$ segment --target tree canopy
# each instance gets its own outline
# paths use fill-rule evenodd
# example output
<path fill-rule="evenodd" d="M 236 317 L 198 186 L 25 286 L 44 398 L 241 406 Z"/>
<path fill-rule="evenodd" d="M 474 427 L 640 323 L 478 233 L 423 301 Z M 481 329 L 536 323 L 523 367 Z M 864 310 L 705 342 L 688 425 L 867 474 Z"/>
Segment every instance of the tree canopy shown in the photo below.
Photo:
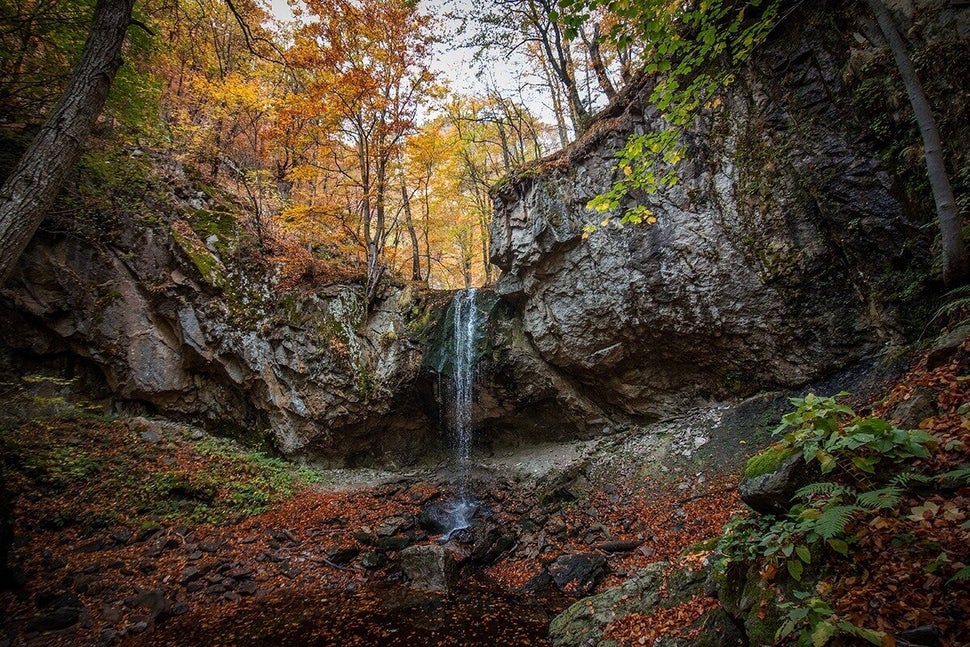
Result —
<path fill-rule="evenodd" d="M 676 184 L 678 164 L 685 154 L 682 136 L 700 114 L 718 108 L 722 95 L 790 8 L 779 0 L 633 0 L 542 0 L 457 3 L 453 14 L 412 0 L 291 0 L 289 16 L 281 18 L 263 0 L 176 0 L 121 7 L 129 25 L 118 44 L 121 66 L 100 120 L 114 145 L 160 148 L 197 170 L 206 181 L 237 193 L 246 204 L 245 220 L 266 255 L 284 239 L 286 248 L 351 263 L 372 295 L 387 275 L 404 276 L 443 287 L 483 283 L 495 278 L 488 261 L 489 187 L 514 168 L 565 146 L 587 129 L 594 114 L 635 78 L 650 77 L 648 100 L 668 127 L 631 136 L 616 156 L 614 186 L 589 202 L 588 208 L 603 215 L 602 223 L 655 223 L 647 198 Z M 82 44 L 98 33 L 96 10 L 89 0 L 5 0 L 0 7 L 0 122 L 21 141 L 58 110 L 55 102 L 77 99 L 77 84 L 68 88 L 68 79 L 83 69 Z M 457 92 L 434 60 L 456 42 L 474 51 L 483 76 L 475 91 Z M 949 282 L 959 282 L 967 261 L 953 200 L 943 198 L 940 221 Z M 499 82 L 489 71 L 499 60 L 518 67 Z M 6 231 L 34 231 L 21 220 L 6 218 Z M 946 171 L 937 164 L 930 173 L 935 188 Z M 18 193 L 3 208 L 23 207 L 25 199 Z M 18 241 L 4 256 L 15 260 Z M 79 149 L 64 158 L 69 168 Z"/>

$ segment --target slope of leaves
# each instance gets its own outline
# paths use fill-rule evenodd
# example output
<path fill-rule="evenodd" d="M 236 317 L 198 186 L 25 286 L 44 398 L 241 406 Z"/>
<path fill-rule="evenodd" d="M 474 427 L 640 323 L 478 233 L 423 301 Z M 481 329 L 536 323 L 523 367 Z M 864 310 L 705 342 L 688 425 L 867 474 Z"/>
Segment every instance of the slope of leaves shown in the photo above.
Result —
<path fill-rule="evenodd" d="M 942 483 L 930 488 L 916 488 L 893 509 L 878 511 L 856 526 L 849 560 L 836 560 L 831 580 L 825 583 L 838 611 L 858 624 L 893 633 L 926 624 L 936 624 L 944 638 L 944 644 L 966 644 L 966 620 L 970 613 L 970 582 L 956 575 L 970 563 L 970 486 L 966 479 L 942 479 Z M 962 357 L 933 370 L 927 370 L 925 359 L 898 383 L 875 408 L 874 413 L 888 415 L 896 405 L 912 397 L 918 389 L 930 389 L 935 396 L 939 414 L 921 421 L 920 427 L 932 433 L 938 440 L 940 448 L 930 458 L 913 462 L 913 468 L 925 474 L 944 474 L 970 465 L 970 378 L 966 373 L 969 343 L 964 343 Z"/>
<path fill-rule="evenodd" d="M 717 601 L 703 596 L 696 596 L 688 601 L 669 608 L 661 608 L 648 614 L 633 613 L 608 625 L 603 636 L 603 640 L 614 640 L 620 646 L 635 645 L 652 645 L 660 638 L 676 638 L 686 640 L 697 639 L 702 628 L 694 625 L 706 613 L 717 607 Z"/>
<path fill-rule="evenodd" d="M 647 480 L 640 482 L 606 483 L 593 489 L 583 500 L 554 504 L 558 509 L 542 525 L 520 537 L 520 543 L 528 546 L 486 570 L 488 574 L 510 588 L 523 587 L 536 572 L 536 561 L 548 563 L 563 555 L 599 550 L 610 555 L 610 569 L 597 591 L 619 585 L 629 575 L 654 562 L 673 560 L 687 547 L 712 538 L 740 506 L 735 489 L 714 484 L 696 491 L 680 488 L 677 483 Z M 503 522 L 522 525 L 522 520 L 510 514 Z M 528 509 L 528 503 L 519 501 L 517 507 Z M 609 552 L 613 547 L 624 545 L 624 550 Z M 529 497 L 528 492 L 518 497 Z"/>
<path fill-rule="evenodd" d="M 873 417 L 857 418 L 842 411 L 840 421 L 832 420 L 834 438 L 851 438 L 850 426 L 894 418 L 900 404 L 915 397 L 928 398 L 935 413 L 918 424 L 927 450 L 892 455 L 892 447 L 879 457 L 888 459 L 877 471 L 850 453 L 832 457 L 827 475 L 824 462 L 819 467 L 827 481 L 800 489 L 790 512 L 786 517 L 755 517 L 733 521 L 722 543 L 729 556 L 736 546 L 760 566 L 760 586 L 787 601 L 781 605 L 783 623 L 776 639 L 821 646 L 838 636 L 891 645 L 894 636 L 924 624 L 936 626 L 944 646 L 964 644 L 970 597 L 967 544 L 970 539 L 970 483 L 966 469 L 970 462 L 970 378 L 967 374 L 970 341 L 966 341 L 947 364 L 929 369 L 925 357 L 872 407 Z"/>
<path fill-rule="evenodd" d="M 598 552 L 608 558 L 609 574 L 598 589 L 613 585 L 641 566 L 677 555 L 686 545 L 712 535 L 737 503 L 733 491 L 719 486 L 692 493 L 671 483 L 599 484 L 579 499 L 567 502 L 501 481 L 482 488 L 487 520 L 517 539 L 484 573 L 472 568 L 446 596 L 420 593 L 404 587 L 397 552 L 403 545 L 435 542 L 415 522 L 422 508 L 449 495 L 436 483 L 409 482 L 345 491 L 306 487 L 311 476 L 263 455 L 242 452 L 173 424 L 144 428 L 142 421 L 83 417 L 32 420 L 5 432 L 8 486 L 17 493 L 15 532 L 19 540 L 13 554 L 27 576 L 25 595 L 0 594 L 7 635 L 18 644 L 79 645 L 98 644 L 104 631 L 127 644 L 181 645 L 187 632 L 206 645 L 304 644 L 546 645 L 548 622 L 575 597 L 549 589 L 526 594 L 519 588 L 561 554 Z M 50 610 L 51 599 L 75 594 L 84 610 L 84 620 L 62 631 L 34 632 L 30 624 Z M 471 545 L 448 543 L 461 562 Z M 161 615 L 147 607 L 154 598 L 165 600 Z"/>
<path fill-rule="evenodd" d="M 6 464 L 12 468 L 7 475 L 9 486 L 24 494 L 18 504 L 18 515 L 39 521 L 42 528 L 80 536 L 98 528 L 114 527 L 135 530 L 160 522 L 221 523 L 264 511 L 269 505 L 283 500 L 314 477 L 304 472 L 259 452 L 241 453 L 225 442 L 213 438 L 194 444 L 176 436 L 152 442 L 140 440 L 140 435 L 156 434 L 138 422 L 86 417 L 79 420 L 49 419 L 28 422 L 15 432 L 5 434 L 2 441 Z"/>

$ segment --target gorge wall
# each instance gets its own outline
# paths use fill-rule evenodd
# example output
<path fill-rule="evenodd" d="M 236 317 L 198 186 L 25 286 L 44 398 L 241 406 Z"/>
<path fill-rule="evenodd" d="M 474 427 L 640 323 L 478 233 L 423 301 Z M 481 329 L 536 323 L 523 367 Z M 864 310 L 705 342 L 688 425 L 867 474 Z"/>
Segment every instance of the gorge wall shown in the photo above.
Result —
<path fill-rule="evenodd" d="M 517 442 L 598 434 L 614 425 L 658 419 L 707 401 L 806 384 L 911 336 L 931 283 L 930 242 L 906 184 L 885 164 L 887 144 L 868 129 L 880 113 L 860 114 L 859 93 L 848 72 L 869 69 L 876 27 L 855 15 L 837 31 L 841 2 L 790 15 L 716 108 L 688 134 L 689 154 L 678 170 L 682 181 L 672 190 L 644 199 L 658 218 L 654 226 L 603 227 L 584 240 L 582 227 L 603 217 L 584 209 L 588 199 L 609 187 L 615 175 L 613 155 L 629 134 L 657 126 L 657 117 L 646 104 L 651 79 L 641 79 L 600 115 L 579 142 L 503 182 L 493 192 L 492 259 L 503 271 L 493 297 L 483 291 L 481 307 L 489 313 L 475 416 L 486 442 Z M 0 335 L 8 373 L 52 366 L 99 379 L 117 407 L 135 407 L 224 427 L 232 434 L 265 437 L 287 457 L 333 465 L 407 465 L 443 445 L 435 383 L 449 296 L 402 284 L 388 285 L 378 301 L 366 308 L 360 286 L 320 280 L 286 291 L 273 267 L 253 262 L 252 245 L 235 218 L 241 208 L 196 182 L 171 160 L 128 148 L 114 162 L 126 171 L 107 204 L 91 212 L 60 210 L 49 218 L 27 251 L 17 274 L 0 293 Z"/>
<path fill-rule="evenodd" d="M 897 184 L 877 155 L 877 147 L 854 114 L 854 97 L 845 80 L 853 49 L 872 37 L 872 26 L 858 17 L 848 30 L 832 30 L 839 8 L 829 2 L 824 10 L 804 9 L 789 16 L 736 85 L 728 90 L 721 108 L 706 113 L 687 136 L 688 154 L 678 169 L 680 181 L 674 189 L 638 197 L 658 218 L 654 226 L 600 227 L 584 241 L 583 226 L 603 218 L 584 206 L 616 178 L 614 155 L 629 134 L 662 126 L 649 104 L 650 79 L 643 79 L 601 115 L 584 137 L 561 154 L 514 176 L 494 190 L 496 208 L 491 230 L 493 262 L 503 270 L 496 292 L 517 306 L 524 332 L 542 358 L 605 410 L 639 419 L 664 417 L 700 401 L 806 384 L 905 338 L 929 272 L 929 243 L 909 216 Z"/>
<path fill-rule="evenodd" d="M 267 441 L 286 456 L 336 465 L 408 462 L 426 451 L 431 430 L 415 388 L 422 353 L 408 338 L 408 328 L 423 311 L 422 296 L 406 288 L 389 289 L 378 302 L 366 308 L 359 285 L 326 284 L 318 288 L 282 289 L 279 267 L 260 262 L 251 238 L 239 223 L 240 207 L 227 196 L 186 177 L 185 169 L 162 155 L 149 160 L 140 151 L 124 151 L 119 162 L 133 175 L 114 188 L 115 208 L 88 213 L 69 210 L 48 220 L 31 244 L 0 302 L 0 331 L 9 371 L 42 371 L 54 364 L 63 374 L 89 377 L 83 391 L 102 380 L 115 409 L 153 412 L 195 421 L 251 441 Z"/>

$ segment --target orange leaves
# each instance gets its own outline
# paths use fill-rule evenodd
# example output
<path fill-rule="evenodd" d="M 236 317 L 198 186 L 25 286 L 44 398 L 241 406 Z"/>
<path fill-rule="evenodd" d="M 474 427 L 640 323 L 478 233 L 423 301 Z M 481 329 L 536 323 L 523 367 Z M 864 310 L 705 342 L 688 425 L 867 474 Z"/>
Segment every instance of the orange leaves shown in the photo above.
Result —
<path fill-rule="evenodd" d="M 836 602 L 837 612 L 861 626 L 874 627 L 892 634 L 922 624 L 933 624 L 940 628 L 944 641 L 964 638 L 970 585 L 951 576 L 970 561 L 966 546 L 970 534 L 965 526 L 970 510 L 970 488 L 954 483 L 930 493 L 917 489 L 894 509 L 882 511 L 857 532 L 851 561 L 839 561 L 831 580 L 831 599 Z M 919 389 L 930 390 L 935 399 L 939 413 L 923 420 L 919 426 L 931 433 L 940 441 L 938 447 L 929 458 L 918 461 L 916 468 L 923 473 L 940 474 L 970 462 L 970 424 L 964 408 L 970 397 L 967 381 L 957 374 L 962 370 L 956 361 L 928 372 L 922 361 L 892 388 L 873 412 L 885 416 Z"/>

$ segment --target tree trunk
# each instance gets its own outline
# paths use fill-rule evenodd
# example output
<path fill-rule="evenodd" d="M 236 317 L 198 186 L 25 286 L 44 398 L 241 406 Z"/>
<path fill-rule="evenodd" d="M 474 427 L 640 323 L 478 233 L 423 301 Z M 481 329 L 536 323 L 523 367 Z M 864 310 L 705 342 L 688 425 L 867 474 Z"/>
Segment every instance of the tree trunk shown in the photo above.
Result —
<path fill-rule="evenodd" d="M 104 105 L 116 73 L 122 62 L 121 51 L 131 17 L 134 0 L 98 0 L 94 11 L 91 28 L 79 62 L 64 93 L 0 190 L 0 285 L 4 285 L 13 272 L 24 250 L 48 212 L 57 194 L 81 153 L 83 141 L 93 127 Z"/>
<path fill-rule="evenodd" d="M 424 279 L 430 283 L 432 271 L 432 260 L 430 240 L 431 223 L 430 194 L 430 180 L 432 173 L 431 165 L 427 165 L 425 174 L 423 180 L 423 208 L 424 215 L 423 230 L 425 249 L 425 255 L 427 272 Z"/>
<path fill-rule="evenodd" d="M 570 139 L 563 106 L 559 89 L 556 84 L 546 58 L 540 56 L 540 61 L 545 80 L 550 92 L 553 110 L 556 119 L 557 131 L 561 148 L 565 148 L 568 144 Z"/>
<path fill-rule="evenodd" d="M 420 250 L 417 233 L 413 224 L 410 196 L 408 193 L 403 172 L 402 171 L 400 187 L 403 207 L 405 218 L 405 225 L 408 232 L 411 244 L 412 270 L 412 280 L 417 281 L 422 281 L 420 254 Z"/>
<path fill-rule="evenodd" d="M 601 36 L 598 24 L 594 22 L 592 29 L 592 37 L 587 37 L 585 30 L 580 29 L 580 34 L 589 53 L 590 63 L 595 73 L 599 86 L 606 96 L 610 101 L 616 96 L 617 92 L 614 85 L 610 79 L 601 56 L 600 45 Z"/>
<path fill-rule="evenodd" d="M 966 280 L 970 267 L 962 231 L 962 225 L 954 196 L 946 171 L 940 135 L 934 116 L 903 40 L 892 17 L 882 0 L 867 0 L 868 5 L 875 15 L 881 30 L 888 43 L 903 81 L 921 132 L 928 175 L 936 206 L 942 244 L 944 265 L 943 280 L 949 286 L 959 285 Z"/>

